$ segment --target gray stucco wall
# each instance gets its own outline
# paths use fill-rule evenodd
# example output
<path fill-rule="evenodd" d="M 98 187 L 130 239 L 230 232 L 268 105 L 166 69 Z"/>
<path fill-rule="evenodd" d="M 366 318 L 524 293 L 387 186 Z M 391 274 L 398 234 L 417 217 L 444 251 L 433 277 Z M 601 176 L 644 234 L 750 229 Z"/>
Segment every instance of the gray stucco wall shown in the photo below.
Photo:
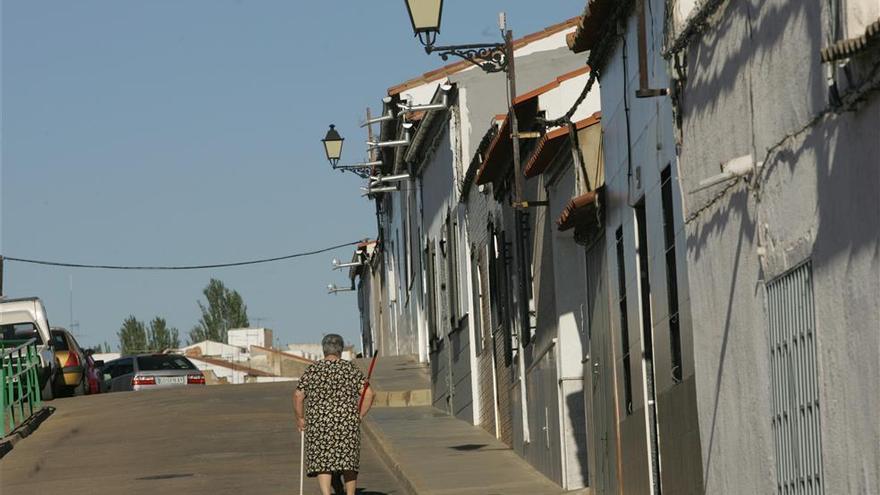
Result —
<path fill-rule="evenodd" d="M 710 30 L 688 49 L 688 79 L 684 91 L 681 165 L 682 187 L 688 192 L 702 179 L 718 173 L 718 164 L 748 153 L 765 164 L 753 188 L 742 182 L 687 196 L 685 213 L 696 217 L 687 225 L 689 274 L 695 330 L 694 347 L 704 474 L 707 493 L 772 493 L 776 486 L 776 458 L 771 420 L 772 400 L 764 284 L 804 261 L 812 261 L 818 365 L 819 401 L 825 493 L 880 493 L 880 426 L 880 385 L 880 233 L 879 218 L 880 100 L 875 90 L 855 112 L 830 113 L 808 125 L 828 107 L 825 70 L 817 55 L 829 37 L 827 13 L 820 2 L 754 1 L 728 2 Z"/>

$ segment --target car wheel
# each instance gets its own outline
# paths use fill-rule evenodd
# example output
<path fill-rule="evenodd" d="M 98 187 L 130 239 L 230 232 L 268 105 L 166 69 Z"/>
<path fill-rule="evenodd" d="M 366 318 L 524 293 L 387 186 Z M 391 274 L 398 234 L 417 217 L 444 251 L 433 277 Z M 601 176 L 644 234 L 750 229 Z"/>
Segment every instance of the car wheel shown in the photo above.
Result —
<path fill-rule="evenodd" d="M 73 388 L 72 395 L 75 396 L 79 396 L 86 395 L 87 391 L 87 380 L 84 375 L 80 382 L 77 386 Z"/>
<path fill-rule="evenodd" d="M 54 378 L 53 382 L 53 398 L 63 397 L 67 391 L 67 387 L 64 381 L 64 376 L 59 367 Z"/>
<path fill-rule="evenodd" d="M 54 382 L 55 382 L 54 378 L 50 376 L 46 381 L 41 391 L 41 399 L 45 401 L 53 400 L 55 398 L 54 389 Z"/>

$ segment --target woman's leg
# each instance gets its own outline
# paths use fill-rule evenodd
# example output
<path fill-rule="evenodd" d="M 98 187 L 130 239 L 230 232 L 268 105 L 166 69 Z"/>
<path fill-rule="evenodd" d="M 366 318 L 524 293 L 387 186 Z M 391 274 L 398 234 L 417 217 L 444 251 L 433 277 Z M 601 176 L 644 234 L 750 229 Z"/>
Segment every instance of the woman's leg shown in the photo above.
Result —
<path fill-rule="evenodd" d="M 332 495 L 332 490 L 331 486 L 332 482 L 332 474 L 328 472 L 324 473 L 319 473 L 317 476 L 319 487 L 321 491 L 322 495 Z"/>
<path fill-rule="evenodd" d="M 356 490 L 358 471 L 344 471 L 343 473 L 345 484 L 346 495 L 356 495 Z"/>

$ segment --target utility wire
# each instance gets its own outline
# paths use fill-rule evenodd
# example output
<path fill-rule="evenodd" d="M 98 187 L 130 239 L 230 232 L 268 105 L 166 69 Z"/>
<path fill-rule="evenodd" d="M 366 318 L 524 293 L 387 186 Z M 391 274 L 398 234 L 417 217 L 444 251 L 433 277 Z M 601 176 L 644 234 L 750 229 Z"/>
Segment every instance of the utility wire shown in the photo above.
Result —
<path fill-rule="evenodd" d="M 326 252 L 361 243 L 364 240 L 358 240 L 307 252 L 296 253 L 277 257 L 259 259 L 226 263 L 199 265 L 142 266 L 90 264 L 85 264 L 28 259 L 3 256 L 2 260 L 49 266 L 76 268 L 118 270 L 193 270 L 234 267 L 240 266 L 261 264 L 309 256 Z"/>

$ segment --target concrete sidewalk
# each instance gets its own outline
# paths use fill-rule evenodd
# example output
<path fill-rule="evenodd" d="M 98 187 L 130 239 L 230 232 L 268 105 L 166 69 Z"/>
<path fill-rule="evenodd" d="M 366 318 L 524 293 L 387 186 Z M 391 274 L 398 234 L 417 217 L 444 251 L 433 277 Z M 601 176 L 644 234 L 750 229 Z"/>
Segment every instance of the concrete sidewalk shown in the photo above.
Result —
<path fill-rule="evenodd" d="M 371 380 L 371 385 L 376 395 L 374 407 L 400 407 L 431 406 L 431 386 L 429 369 L 427 365 L 418 362 L 418 356 L 413 355 L 378 357 Z M 354 361 L 366 375 L 370 364 L 370 359 L 358 359 Z"/>
<path fill-rule="evenodd" d="M 483 430 L 429 407 L 385 408 L 380 407 L 372 410 L 364 424 L 364 433 L 406 490 L 411 494 L 426 495 L 454 494 L 459 495 L 536 495 L 564 493 L 562 489 L 539 473 L 504 444 Z"/>

